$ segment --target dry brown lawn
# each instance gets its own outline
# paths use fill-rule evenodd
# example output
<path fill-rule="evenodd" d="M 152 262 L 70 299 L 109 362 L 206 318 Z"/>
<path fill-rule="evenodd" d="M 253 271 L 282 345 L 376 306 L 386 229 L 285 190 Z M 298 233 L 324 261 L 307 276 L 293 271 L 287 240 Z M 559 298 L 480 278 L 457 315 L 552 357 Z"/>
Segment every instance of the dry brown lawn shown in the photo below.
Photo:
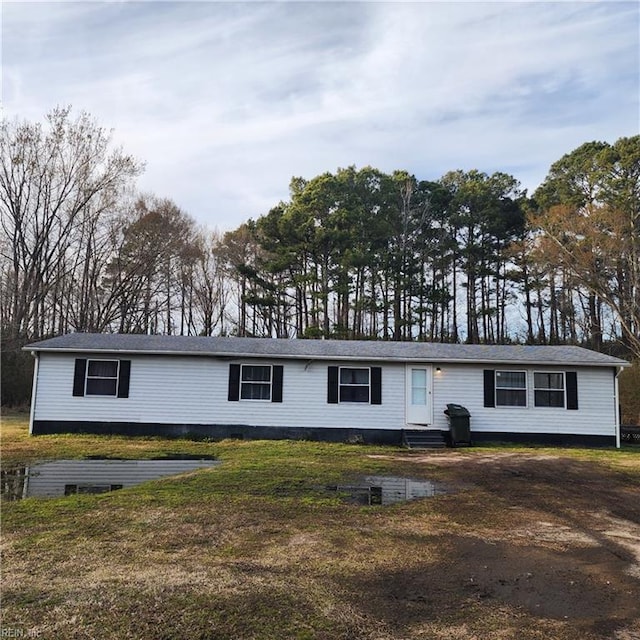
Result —
<path fill-rule="evenodd" d="M 638 640 L 640 636 L 640 449 L 602 450 L 485 447 L 420 454 L 392 448 L 298 442 L 232 442 L 208 443 L 96 437 L 27 437 L 23 417 L 3 421 L 3 469 L 25 460 L 104 454 L 144 457 L 172 451 L 219 455 L 223 463 L 220 467 L 102 495 L 2 503 L 2 630 L 16 630 L 42 638 L 242 639 L 485 640 Z M 447 494 L 391 506 L 363 507 L 346 503 L 324 487 L 366 472 L 437 480 L 450 488 Z"/>

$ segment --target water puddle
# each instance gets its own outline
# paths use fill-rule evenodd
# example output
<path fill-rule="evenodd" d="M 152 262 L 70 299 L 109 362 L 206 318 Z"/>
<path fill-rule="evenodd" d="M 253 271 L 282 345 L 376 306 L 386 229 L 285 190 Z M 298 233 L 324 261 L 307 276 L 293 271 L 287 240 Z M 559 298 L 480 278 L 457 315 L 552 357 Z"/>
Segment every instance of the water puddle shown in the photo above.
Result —
<path fill-rule="evenodd" d="M 176 458 L 148 459 L 81 459 L 53 461 L 1 470 L 1 490 L 2 500 L 18 500 L 28 497 L 56 497 L 75 494 L 92 494 L 109 492 L 164 477 L 177 475 L 196 470 L 216 466 L 221 463 L 214 459 L 199 458 L 195 459 L 188 456 L 180 456 Z"/>
<path fill-rule="evenodd" d="M 416 480 L 402 477 L 384 476 L 367 476 L 351 484 L 334 485 L 326 488 L 343 496 L 345 501 L 351 504 L 364 505 L 388 505 L 445 494 L 449 492 L 444 485 L 430 481 Z"/>

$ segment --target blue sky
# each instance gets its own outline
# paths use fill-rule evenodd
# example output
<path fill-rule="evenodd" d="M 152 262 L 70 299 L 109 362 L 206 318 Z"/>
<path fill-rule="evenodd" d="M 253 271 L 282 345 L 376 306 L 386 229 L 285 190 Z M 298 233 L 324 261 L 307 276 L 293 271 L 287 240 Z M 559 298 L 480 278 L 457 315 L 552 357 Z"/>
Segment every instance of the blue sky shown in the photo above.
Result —
<path fill-rule="evenodd" d="M 384 171 L 406 169 L 420 179 L 436 179 L 453 169 L 510 172 L 531 192 L 543 181 L 551 163 L 584 142 L 634 135 L 640 131 L 640 5 L 636 2 L 375 2 L 26 2 L 2 2 L 2 97 L 5 117 L 38 120 L 57 105 L 73 105 L 74 111 L 87 110 L 102 126 L 114 129 L 114 141 L 147 164 L 138 189 L 171 199 L 204 226 L 226 230 L 265 213 L 288 195 L 289 180 L 295 175 L 308 178 L 339 167 L 371 165 Z"/>

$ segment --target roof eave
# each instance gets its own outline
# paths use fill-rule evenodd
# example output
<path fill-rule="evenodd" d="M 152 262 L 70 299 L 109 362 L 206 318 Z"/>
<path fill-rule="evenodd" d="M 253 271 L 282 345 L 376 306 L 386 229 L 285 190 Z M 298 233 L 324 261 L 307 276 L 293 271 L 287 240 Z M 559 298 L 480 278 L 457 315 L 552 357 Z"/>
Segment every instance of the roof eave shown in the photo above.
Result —
<path fill-rule="evenodd" d="M 523 366 L 570 366 L 615 367 L 619 366 L 625 368 L 631 366 L 628 362 L 617 359 L 611 362 L 565 361 L 562 362 L 536 359 L 519 360 L 487 358 L 408 357 L 388 356 L 305 354 L 269 354 L 250 352 L 206 352 L 179 350 L 120 349 L 65 347 L 39 347 L 26 345 L 22 350 L 33 352 L 68 353 L 81 353 L 94 354 L 117 353 L 139 355 L 199 357 L 228 358 L 259 358 L 309 360 L 338 361 L 403 362 L 424 362 L 458 364 L 474 364 L 485 363 L 494 365 Z"/>

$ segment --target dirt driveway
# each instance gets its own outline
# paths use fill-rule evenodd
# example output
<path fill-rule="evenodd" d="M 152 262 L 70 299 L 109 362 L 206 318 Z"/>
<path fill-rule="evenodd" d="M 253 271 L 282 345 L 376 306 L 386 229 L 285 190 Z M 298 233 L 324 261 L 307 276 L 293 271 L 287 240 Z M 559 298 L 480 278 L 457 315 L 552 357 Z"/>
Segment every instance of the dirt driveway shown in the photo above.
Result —
<path fill-rule="evenodd" d="M 470 456 L 453 452 L 426 454 L 416 453 L 401 456 L 417 468 L 439 469 L 450 485 L 464 494 L 470 489 L 479 489 L 504 505 L 508 526 L 483 527 L 481 537 L 458 532 L 447 536 L 448 552 L 441 564 L 411 574 L 385 575 L 377 585 L 363 585 L 368 593 L 382 593 L 386 596 L 369 604 L 374 611 L 386 610 L 388 616 L 397 620 L 424 617 L 426 608 L 442 613 L 475 599 L 484 608 L 488 605 L 509 607 L 545 621 L 571 622 L 576 637 L 594 637 L 621 640 L 640 640 L 640 488 L 637 479 L 623 471 L 613 474 L 600 466 L 558 455 L 527 455 L 498 452 Z M 484 514 L 465 501 L 465 519 L 482 523 Z"/>

